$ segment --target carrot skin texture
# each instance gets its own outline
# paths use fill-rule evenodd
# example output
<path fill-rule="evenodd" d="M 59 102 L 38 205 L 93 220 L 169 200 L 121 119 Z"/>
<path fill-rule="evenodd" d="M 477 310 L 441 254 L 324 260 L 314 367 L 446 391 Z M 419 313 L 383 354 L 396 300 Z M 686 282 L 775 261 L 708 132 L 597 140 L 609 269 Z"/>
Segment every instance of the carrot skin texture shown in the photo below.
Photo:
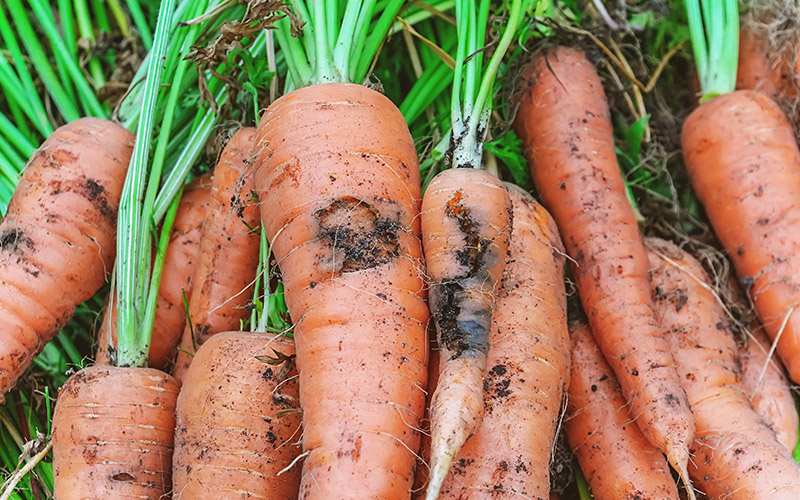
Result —
<path fill-rule="evenodd" d="M 150 368 L 125 368 L 106 366 L 92 366 L 78 372 L 70 378 L 60 390 L 53 418 L 53 461 L 55 496 L 57 500 L 113 498 L 145 498 L 157 500 L 165 497 L 171 489 L 171 466 L 175 420 L 175 410 L 179 387 L 174 378 L 158 370 Z"/>
<path fill-rule="evenodd" d="M 539 54 L 528 72 L 515 125 L 524 144 L 534 180 L 543 202 L 558 224 L 567 252 L 572 259 L 571 268 L 583 305 L 598 344 L 615 373 L 637 423 L 648 440 L 666 455 L 673 466 L 685 469 L 689 444 L 694 434 L 694 425 L 688 401 L 678 379 L 672 356 L 665 340 L 650 297 L 647 256 L 616 159 L 610 114 L 600 79 L 592 65 L 580 51 L 559 47 Z"/>
<path fill-rule="evenodd" d="M 226 332 L 215 335 L 198 350 L 188 370 L 177 403 L 175 445 L 173 457 L 173 499 L 219 499 L 260 498 L 280 500 L 298 497 L 301 465 L 297 464 L 279 476 L 277 475 L 300 455 L 299 440 L 302 433 L 299 409 L 297 375 L 296 370 L 290 370 L 282 381 L 277 378 L 283 366 L 271 366 L 259 360 L 256 356 L 276 357 L 276 352 L 291 356 L 295 355 L 292 339 L 265 333 Z"/>
<path fill-rule="evenodd" d="M 736 344 L 726 327 L 726 317 L 714 296 L 707 287 L 708 279 L 699 263 L 672 243 L 652 238 L 649 240 L 653 294 L 678 364 L 679 375 L 692 405 L 698 431 L 691 449 L 693 457 L 689 465 L 689 471 L 695 485 L 710 498 L 743 499 L 800 499 L 800 468 L 785 447 L 778 442 L 774 433 L 754 410 L 741 386 Z"/>
<path fill-rule="evenodd" d="M 259 212 L 256 202 L 251 199 L 255 192 L 252 161 L 252 151 L 255 135 L 255 128 L 243 128 L 234 135 L 225 147 L 214 171 L 207 214 L 201 232 L 199 259 L 191 279 L 193 290 L 188 305 L 188 311 L 191 322 L 184 327 L 179 350 L 172 373 L 178 380 L 182 380 L 191 362 L 195 349 L 216 333 L 240 329 L 242 321 L 250 314 L 246 307 L 250 301 L 258 263 L 260 240 L 258 232 L 259 222 Z"/>
<path fill-rule="evenodd" d="M 566 319 L 566 293 L 564 285 L 564 251 L 555 223 L 543 207 L 522 189 L 506 183 L 513 207 L 513 223 L 506 263 L 493 314 L 488 359 L 488 373 L 483 386 L 486 407 L 483 420 L 457 456 L 439 498 L 460 499 L 479 497 L 494 498 L 548 498 L 550 491 L 549 467 L 552 448 L 561 414 L 563 396 L 569 381 L 570 345 Z"/>
<path fill-rule="evenodd" d="M 760 379 L 762 370 L 767 362 L 767 354 L 770 350 L 771 344 L 758 324 L 756 328 L 750 328 L 754 338 L 749 338 L 747 344 L 739 347 L 739 359 L 742 369 L 742 385 L 756 412 L 762 417 L 764 421 L 776 434 L 778 440 L 789 452 L 793 452 L 798 441 L 798 428 L 800 424 L 796 407 L 788 382 L 784 375 L 782 364 L 775 356 L 770 360 L 763 377 Z"/>
<path fill-rule="evenodd" d="M 203 176 L 191 182 L 184 191 L 176 216 L 165 257 L 157 302 L 150 348 L 148 358 L 149 366 L 162 370 L 167 370 L 174 359 L 186 321 L 186 314 L 183 295 L 189 300 L 191 296 L 191 279 L 198 260 L 202 225 L 208 209 L 210 188 L 210 176 Z M 116 309 L 108 307 L 108 298 L 98 333 L 97 350 L 95 365 L 110 365 L 108 331 L 112 333 L 111 346 L 116 346 Z"/>
<path fill-rule="evenodd" d="M 572 367 L 567 412 L 564 422 L 564 427 L 571 448 L 577 457 L 595 500 L 678 499 L 678 491 L 664 455 L 650 443 L 634 423 L 628 406 L 613 372 L 599 349 L 588 326 L 584 324 L 574 324 L 569 328 L 572 339 Z"/>
<path fill-rule="evenodd" d="M 33 155 L 25 169 L 0 226 L 0 400 L 10 390 L 34 358 L 72 316 L 77 305 L 88 299 L 101 287 L 112 268 L 116 249 L 116 224 L 117 210 L 132 149 L 134 135 L 113 122 L 94 118 L 84 118 L 58 128 Z"/>
<path fill-rule="evenodd" d="M 798 47 L 798 43 L 787 43 L 776 50 L 770 47 L 767 41 L 751 29 L 741 28 L 739 35 L 739 59 L 737 71 L 736 89 L 759 91 L 774 100 L 795 98 L 798 94 L 796 61 Z"/>
<path fill-rule="evenodd" d="M 681 138 L 685 163 L 697 196 L 704 206 L 716 234 L 732 260 L 740 279 L 752 298 L 759 318 L 771 340 L 775 338 L 786 322 L 776 349 L 794 382 L 800 382 L 800 262 L 800 200 L 796 197 L 800 189 L 800 154 L 791 125 L 778 106 L 764 94 L 750 91 L 737 91 L 713 99 L 697 108 L 685 121 Z"/>
<path fill-rule="evenodd" d="M 300 377 L 300 399 L 303 412 L 303 448 L 306 453 L 299 498 L 409 498 L 419 437 L 418 424 L 423 412 L 428 357 L 426 327 L 429 317 L 424 283 L 419 218 L 421 195 L 420 180 L 414 144 L 401 113 L 386 97 L 361 85 L 328 83 L 301 88 L 276 100 L 262 116 L 256 141 L 256 186 L 264 225 L 284 282 L 286 304 L 295 323 L 294 333 Z"/>

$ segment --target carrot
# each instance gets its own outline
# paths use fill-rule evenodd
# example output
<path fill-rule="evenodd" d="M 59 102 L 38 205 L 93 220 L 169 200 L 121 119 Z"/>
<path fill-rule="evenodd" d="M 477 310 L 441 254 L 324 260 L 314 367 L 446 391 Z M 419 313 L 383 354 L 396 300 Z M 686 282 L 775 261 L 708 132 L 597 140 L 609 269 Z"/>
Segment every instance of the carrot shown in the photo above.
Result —
<path fill-rule="evenodd" d="M 773 357 L 768 359 L 767 354 L 772 346 L 759 324 L 751 329 L 753 337 L 749 338 L 747 344 L 739 347 L 739 360 L 742 370 L 742 385 L 755 410 L 769 427 L 775 432 L 780 443 L 792 453 L 798 441 L 798 428 L 800 424 L 793 396 L 783 371 L 783 367 L 779 360 Z"/>
<path fill-rule="evenodd" d="M 570 326 L 570 334 L 572 338 L 572 363 L 567 410 L 564 427 L 571 448 L 577 457 L 582 471 L 589 483 L 594 498 L 598 500 L 635 499 L 678 499 L 678 491 L 663 454 L 650 443 L 634 423 L 628 406 L 613 372 L 600 351 L 587 325 L 577 323 Z"/>
<path fill-rule="evenodd" d="M 159 290 L 149 356 L 149 366 L 164 370 L 167 369 L 175 357 L 177 346 L 184 328 L 186 317 L 184 302 L 184 293 L 187 300 L 191 297 L 191 280 L 198 258 L 202 226 L 208 208 L 210 188 L 210 177 L 206 175 L 192 181 L 183 193 L 166 253 Z M 95 363 L 99 365 L 114 364 L 109 353 L 115 353 L 117 320 L 115 308 L 109 307 L 107 299 L 102 321 L 98 333 L 98 348 Z M 110 342 L 108 338 L 108 331 L 112 332 Z"/>
<path fill-rule="evenodd" d="M 301 418 L 298 407 L 297 371 L 288 369 L 293 365 L 294 349 L 292 340 L 270 334 L 242 332 L 226 332 L 215 335 L 198 350 L 187 372 L 177 401 L 175 447 L 173 458 L 173 499 L 220 498 L 267 498 L 284 499 L 297 498 L 300 481 L 300 467 L 289 467 L 300 454 Z"/>
<path fill-rule="evenodd" d="M 680 378 L 692 405 L 697 431 L 691 450 L 693 457 L 688 468 L 695 485 L 710 498 L 800 498 L 800 468 L 786 448 L 779 443 L 774 433 L 754 410 L 743 390 L 736 358 L 737 348 L 726 326 L 726 317 L 710 288 L 708 279 L 701 264 L 673 244 L 659 239 L 648 239 L 649 255 L 652 271 L 652 291 L 663 323 L 668 330 L 672 349 L 677 361 Z"/>
<path fill-rule="evenodd" d="M 533 178 L 543 203 L 556 220 L 572 263 L 571 270 L 597 342 L 615 373 L 637 423 L 648 440 L 666 455 L 670 463 L 685 479 L 689 444 L 695 432 L 690 408 L 677 376 L 672 358 L 655 314 L 649 291 L 647 257 L 616 159 L 609 110 L 600 80 L 593 66 L 581 52 L 567 47 L 557 47 L 538 54 L 527 73 L 515 125 L 525 147 Z"/>
<path fill-rule="evenodd" d="M 506 183 L 511 199 L 514 218 L 505 268 L 493 315 L 488 356 L 488 374 L 483 384 L 484 419 L 458 455 L 441 491 L 442 498 L 470 498 L 474 495 L 495 498 L 548 498 L 550 491 L 549 465 L 562 407 L 562 399 L 569 380 L 569 339 L 566 320 L 566 294 L 563 281 L 564 253 L 555 223 L 549 215 L 527 192 Z"/>
<path fill-rule="evenodd" d="M 198 262 L 191 279 L 193 291 L 188 304 L 189 323 L 185 326 L 174 368 L 172 373 L 179 380 L 183 379 L 196 348 L 216 333 L 241 328 L 241 322 L 250 314 L 246 307 L 250 299 L 258 261 L 260 239 L 257 230 L 259 215 L 258 207 L 252 199 L 254 195 L 253 170 L 251 166 L 251 154 L 255 133 L 254 128 L 243 128 L 232 137 L 223 151 L 214 172 L 207 215 L 202 227 Z"/>
<path fill-rule="evenodd" d="M 736 89 L 759 91 L 774 100 L 783 99 L 790 99 L 796 96 L 798 92 L 796 64 L 798 43 L 785 43 L 776 49 L 764 38 L 763 34 L 752 29 L 741 28 L 739 36 L 739 53 L 738 68 L 736 78 Z"/>
<path fill-rule="evenodd" d="M 131 157 L 133 136 L 115 123 L 95 118 L 84 118 L 65 125 L 56 130 L 33 155 L 25 169 L 0 226 L 0 329 L 3 333 L 0 339 L 0 400 L 11 389 L 33 359 L 71 317 L 77 305 L 91 297 L 103 284 L 112 267 L 115 254 L 116 216 L 128 162 Z"/>
<path fill-rule="evenodd" d="M 93 366 L 84 369 L 69 378 L 60 390 L 53 419 L 53 461 L 55 496 L 60 500 L 95 498 L 162 498 L 171 490 L 171 467 L 176 401 L 180 387 L 174 378 L 158 370 L 149 368 L 126 368 L 106 366 Z"/>

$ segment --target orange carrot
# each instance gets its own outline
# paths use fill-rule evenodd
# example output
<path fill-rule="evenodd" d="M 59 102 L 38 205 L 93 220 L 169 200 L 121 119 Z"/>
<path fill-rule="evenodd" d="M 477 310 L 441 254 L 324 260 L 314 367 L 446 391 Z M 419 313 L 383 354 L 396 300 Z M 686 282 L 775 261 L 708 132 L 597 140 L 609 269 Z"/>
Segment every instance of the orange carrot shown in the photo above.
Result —
<path fill-rule="evenodd" d="M 475 432 L 483 417 L 484 409 L 483 378 L 486 374 L 489 339 L 496 288 L 500 282 L 505 264 L 510 226 L 511 203 L 507 190 L 498 178 L 483 170 L 458 168 L 443 171 L 431 181 L 424 196 L 421 215 L 424 253 L 430 285 L 430 308 L 436 325 L 440 355 L 439 380 L 430 406 L 431 426 L 431 473 L 428 492 L 441 486 L 453 460 L 469 436 Z"/>
<path fill-rule="evenodd" d="M 774 433 L 754 410 L 740 384 L 739 369 L 736 358 L 737 348 L 726 326 L 726 318 L 709 285 L 709 281 L 701 265 L 674 244 L 656 239 L 649 239 L 653 295 L 677 361 L 680 378 L 692 405 L 697 431 L 691 450 L 693 457 L 688 468 L 694 484 L 710 498 L 743 499 L 759 498 L 782 499 L 800 499 L 800 468 L 786 448 L 779 443 Z"/>
<path fill-rule="evenodd" d="M 208 208 L 210 188 L 210 176 L 204 175 L 190 183 L 184 191 L 174 223 L 169 245 L 165 255 L 158 296 L 149 355 L 149 366 L 166 371 L 174 358 L 177 346 L 184 328 L 186 317 L 184 302 L 184 293 L 188 301 L 191 296 L 191 280 L 198 258 L 202 226 Z M 107 299 L 102 321 L 98 333 L 98 348 L 95 363 L 99 365 L 112 365 L 109 354 L 115 351 L 117 322 L 115 309 L 108 307 Z M 108 331 L 112 332 L 110 343 L 108 337 Z"/>
<path fill-rule="evenodd" d="M 53 461 L 55 496 L 58 500 L 116 498 L 145 498 L 156 499 L 166 497 L 171 488 L 171 465 L 175 419 L 175 410 L 179 387 L 174 378 L 158 370 L 150 368 L 126 368 L 106 366 L 93 366 L 84 369 L 69 378 L 60 390 L 53 419 Z"/>
<path fill-rule="evenodd" d="M 681 137 L 685 162 L 696 193 L 705 208 L 716 234 L 732 259 L 740 279 L 752 298 L 761 321 L 772 340 L 780 335 L 777 351 L 794 381 L 800 381 L 800 212 L 796 194 L 800 191 L 800 154 L 791 125 L 776 104 L 764 94 L 750 91 L 736 91 L 710 100 L 696 109 L 685 122 Z"/>
<path fill-rule="evenodd" d="M 0 400 L 10 390 L 34 358 L 72 316 L 76 306 L 96 293 L 112 269 L 116 246 L 116 224 L 117 210 L 132 149 L 133 135 L 115 123 L 95 118 L 84 118 L 63 126 L 56 130 L 33 155 L 25 169 L 0 226 L 0 332 Z"/>
<path fill-rule="evenodd" d="M 197 347 L 217 333 L 241 328 L 241 321 L 250 314 L 246 308 L 251 298 L 258 262 L 260 240 L 258 232 L 259 216 L 254 196 L 253 170 L 251 164 L 251 154 L 255 133 L 254 128 L 243 128 L 232 137 L 226 146 L 214 171 L 207 216 L 203 224 L 198 263 L 191 280 L 193 290 L 188 306 L 190 323 L 185 326 L 174 368 L 172 373 L 178 380 L 182 380 Z"/>
<path fill-rule="evenodd" d="M 488 374 L 483 384 L 484 419 L 457 456 L 441 491 L 440 498 L 460 499 L 481 496 L 496 498 L 548 498 L 550 490 L 549 464 L 561 412 L 563 395 L 569 380 L 569 339 L 566 321 L 566 294 L 563 281 L 564 253 L 555 223 L 546 211 L 527 192 L 507 183 L 513 210 L 513 225 L 505 268 L 492 319 L 490 345 L 488 352 Z"/>
<path fill-rule="evenodd" d="M 638 499 L 678 499 L 678 491 L 663 454 L 649 443 L 633 420 L 627 402 L 623 396 L 615 376 L 599 349 L 587 324 L 574 324 L 569 328 L 572 339 L 572 367 L 567 410 L 564 427 L 570 446 L 579 460 L 580 466 L 591 488 L 592 494 L 596 500 Z"/>
<path fill-rule="evenodd" d="M 329 83 L 300 88 L 275 101 L 261 118 L 255 149 L 256 185 L 264 227 L 283 280 L 287 305 L 293 321 L 303 414 L 303 448 L 306 455 L 299 498 L 405 498 L 409 497 L 419 436 L 418 425 L 424 406 L 427 357 L 426 326 L 430 317 L 425 300 L 419 214 L 421 187 L 414 144 L 401 113 L 385 96 L 363 86 L 344 83 Z"/>
<path fill-rule="evenodd" d="M 299 412 L 297 374 L 292 368 L 294 357 L 294 346 L 292 340 L 270 334 L 242 332 L 228 332 L 215 335 L 198 350 L 187 372 L 177 401 L 175 447 L 173 458 L 173 499 L 263 498 L 286 499 L 297 498 L 300 481 L 300 466 L 289 467 L 300 454 L 301 416 Z"/>
<path fill-rule="evenodd" d="M 762 417 L 764 421 L 776 434 L 778 439 L 789 451 L 793 452 L 798 440 L 798 428 L 800 424 L 793 396 L 783 371 L 783 366 L 777 358 L 773 357 L 768 360 L 767 355 L 771 346 L 761 326 L 757 324 L 751 329 L 753 337 L 749 338 L 747 344 L 739 347 L 739 359 L 742 370 L 742 385 L 756 412 Z"/>
<path fill-rule="evenodd" d="M 559 46 L 538 54 L 526 76 L 526 83 L 516 120 L 516 129 L 523 140 L 534 180 L 543 202 L 557 222 L 568 253 L 573 260 L 571 270 L 597 342 L 616 375 L 638 425 L 649 441 L 667 455 L 668 460 L 685 478 L 689 444 L 694 434 L 694 425 L 686 396 L 681 386 L 649 294 L 647 257 L 616 158 L 609 110 L 600 80 L 593 66 L 580 51 Z"/>
<path fill-rule="evenodd" d="M 753 29 L 741 28 L 739 36 L 739 56 L 738 69 L 736 77 L 736 89 L 759 91 L 774 100 L 792 99 L 797 96 L 799 79 L 796 65 L 799 61 L 797 57 L 798 45 L 796 38 L 790 42 L 784 43 L 777 47 L 773 47 L 765 38 L 763 34 Z"/>

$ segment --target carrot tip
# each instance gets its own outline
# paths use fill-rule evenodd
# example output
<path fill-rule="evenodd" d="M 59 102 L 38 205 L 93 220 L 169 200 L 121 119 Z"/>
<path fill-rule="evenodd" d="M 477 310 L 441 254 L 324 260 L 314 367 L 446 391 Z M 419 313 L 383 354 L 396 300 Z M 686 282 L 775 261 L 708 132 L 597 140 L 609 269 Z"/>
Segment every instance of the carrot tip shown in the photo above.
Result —
<path fill-rule="evenodd" d="M 445 455 L 431 462 L 431 469 L 429 483 L 426 492 L 425 500 L 436 500 L 439 496 L 440 491 L 452 463 L 453 457 L 449 455 Z"/>
<path fill-rule="evenodd" d="M 680 446 L 669 446 L 667 450 L 667 459 L 672 466 L 677 472 L 683 483 L 688 496 L 688 500 L 696 500 L 696 496 L 688 472 L 689 451 L 685 448 Z"/>

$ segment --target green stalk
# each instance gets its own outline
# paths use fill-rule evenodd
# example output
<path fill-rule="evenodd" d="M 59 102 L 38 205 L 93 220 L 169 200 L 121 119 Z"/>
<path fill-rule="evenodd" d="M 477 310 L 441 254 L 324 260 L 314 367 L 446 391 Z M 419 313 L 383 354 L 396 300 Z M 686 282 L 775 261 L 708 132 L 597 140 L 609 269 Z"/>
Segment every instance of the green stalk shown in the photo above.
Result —
<path fill-rule="evenodd" d="M 81 37 L 90 41 L 91 44 L 94 45 L 95 39 L 92 27 L 92 23 L 89 14 L 87 0 L 75 0 L 75 10 Z M 89 71 L 94 84 L 94 88 L 98 89 L 103 86 L 106 82 L 100 62 L 96 57 L 92 57 L 89 61 Z M 107 19 L 105 24 L 107 25 Z"/>
<path fill-rule="evenodd" d="M 68 51 L 73 57 L 77 57 L 77 41 L 74 27 L 75 15 L 70 0 L 58 0 L 58 11 L 60 19 L 61 32 Z"/>
<path fill-rule="evenodd" d="M 97 26 L 100 30 L 107 33 L 111 32 L 111 29 L 108 15 L 105 4 L 102 0 L 92 0 L 92 14 L 90 19 L 94 19 Z M 109 1 L 109 5 L 113 2 Z"/>
<path fill-rule="evenodd" d="M 316 73 L 314 77 L 314 83 L 323 83 L 340 81 L 340 78 L 333 63 L 327 36 L 328 32 L 326 28 L 326 5 L 337 0 L 317 1 L 312 2 L 312 10 L 315 47 L 315 52 L 317 56 Z"/>
<path fill-rule="evenodd" d="M 108 6 L 111 13 L 114 18 L 116 23 L 120 30 L 123 36 L 127 37 L 131 37 L 131 30 L 124 12 L 118 0 L 108 0 Z M 100 0 L 95 0 L 96 3 Z"/>
<path fill-rule="evenodd" d="M 701 88 L 701 103 L 720 95 L 732 92 L 735 88 L 738 59 L 738 41 L 739 25 L 738 4 L 736 0 L 723 0 L 721 6 L 719 1 L 711 2 L 707 0 L 686 0 L 685 5 L 688 19 L 694 57 Z"/>
<path fill-rule="evenodd" d="M 350 76 L 350 81 L 357 83 L 362 82 L 366 77 L 374 58 L 383 42 L 390 27 L 404 3 L 404 0 L 390 0 L 385 9 L 381 13 L 372 30 L 365 40 L 359 40 L 354 50 L 356 54 L 361 54 L 357 64 L 352 72 Z"/>
<path fill-rule="evenodd" d="M 139 3 L 139 0 L 126 0 L 127 6 L 141 37 L 143 45 L 148 52 L 152 51 L 153 37 L 147 21 Z"/>
<path fill-rule="evenodd" d="M 0 133 L 13 144 L 16 149 L 22 156 L 24 158 L 29 158 L 36 148 L 26 137 L 22 135 L 14 125 L 4 114 L 0 112 Z M 23 158 L 22 163 L 24 165 L 25 160 Z M 6 150 L 7 153 L 11 151 Z"/>

